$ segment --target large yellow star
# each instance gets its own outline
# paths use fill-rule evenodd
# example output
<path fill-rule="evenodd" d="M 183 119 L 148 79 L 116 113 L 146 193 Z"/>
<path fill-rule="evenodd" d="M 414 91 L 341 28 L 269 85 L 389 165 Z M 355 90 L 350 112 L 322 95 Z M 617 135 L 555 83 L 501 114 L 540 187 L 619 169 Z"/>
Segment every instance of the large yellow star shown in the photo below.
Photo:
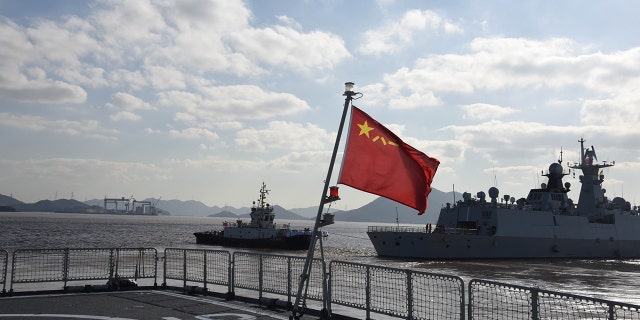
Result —
<path fill-rule="evenodd" d="M 359 135 L 363 135 L 363 134 L 367 136 L 367 138 L 370 138 L 369 133 L 369 132 L 373 130 L 374 128 L 368 126 L 368 122 L 365 120 L 364 124 L 359 124 L 357 125 L 361 128 L 360 129 Z"/>

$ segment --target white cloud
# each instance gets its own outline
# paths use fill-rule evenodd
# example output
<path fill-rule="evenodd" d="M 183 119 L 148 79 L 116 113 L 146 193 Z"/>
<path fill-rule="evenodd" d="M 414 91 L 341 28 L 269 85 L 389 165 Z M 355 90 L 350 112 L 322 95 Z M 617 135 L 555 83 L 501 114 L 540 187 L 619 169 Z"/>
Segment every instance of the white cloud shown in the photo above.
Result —
<path fill-rule="evenodd" d="M 514 113 L 519 110 L 509 107 L 504 107 L 490 104 L 478 103 L 474 103 L 476 104 L 467 105 L 459 107 L 464 111 L 463 117 L 470 119 L 484 120 L 500 118 Z"/>
<path fill-rule="evenodd" d="M 199 93 L 195 93 L 180 91 L 161 92 L 158 104 L 164 106 L 174 106 L 184 109 L 181 119 L 185 119 L 188 115 L 206 123 L 225 123 L 230 121 L 247 120 L 261 120 L 298 113 L 310 109 L 307 103 L 291 94 L 265 91 L 257 86 L 243 85 L 224 86 L 201 88 Z"/>
<path fill-rule="evenodd" d="M 636 103 L 636 89 L 640 82 L 640 48 L 606 54 L 598 52 L 590 53 L 591 46 L 580 46 L 568 39 L 555 38 L 544 41 L 540 41 L 517 38 L 476 38 L 470 44 L 471 53 L 465 54 L 453 54 L 431 55 L 417 60 L 412 68 L 402 68 L 391 74 L 385 75 L 383 89 L 377 96 L 387 100 L 379 101 L 381 105 L 407 109 L 428 106 L 435 106 L 448 103 L 442 98 L 447 94 L 455 94 L 459 96 L 479 96 L 483 93 L 500 92 L 504 90 L 512 91 L 517 89 L 534 90 L 548 89 L 555 90 L 572 90 L 577 95 L 584 91 L 597 99 L 581 96 L 575 96 L 585 102 L 582 117 L 586 124 L 597 123 L 613 125 L 622 123 L 628 126 L 640 117 L 640 109 L 631 107 Z M 590 109 L 593 105 L 614 106 L 624 115 L 615 119 L 603 113 L 597 113 Z"/>
<path fill-rule="evenodd" d="M 351 56 L 345 47 L 342 39 L 335 35 L 319 31 L 313 31 L 305 34 L 286 26 L 277 26 L 272 28 L 254 29 L 246 29 L 231 35 L 234 47 L 253 61 L 259 61 L 273 67 L 287 67 L 297 71 L 310 72 L 315 70 L 324 71 L 333 69 L 337 64 Z"/>
<path fill-rule="evenodd" d="M 448 34 L 455 33 L 463 33 L 462 27 L 450 21 L 445 20 L 436 13 L 429 10 L 419 10 L 416 9 L 407 11 L 399 21 L 388 24 L 376 30 L 370 30 L 364 33 L 365 43 L 357 49 L 361 54 L 368 55 L 392 54 L 412 42 L 415 36 L 424 31 L 432 33 L 436 33 L 441 30 Z"/>
<path fill-rule="evenodd" d="M 212 140 L 216 140 L 220 138 L 216 133 L 204 128 L 188 128 L 181 130 L 169 130 L 169 136 L 173 138 L 190 140 L 203 139 Z"/>
<path fill-rule="evenodd" d="M 118 92 L 111 95 L 112 102 L 106 104 L 106 108 L 126 110 L 130 111 L 135 110 L 156 110 L 156 108 L 150 105 L 150 104 L 135 96 L 130 94 L 121 92 Z"/>
<path fill-rule="evenodd" d="M 48 159 L 12 160 L 0 159 L 0 184 L 8 184 L 20 188 L 18 181 L 24 179 L 31 181 L 38 181 L 38 183 L 29 185 L 30 190 L 16 190 L 17 193 L 23 192 L 27 194 L 47 194 L 52 190 L 66 189 L 70 191 L 82 191 L 91 190 L 101 196 L 109 194 L 120 196 L 119 192 L 123 192 L 123 185 L 133 185 L 138 186 L 144 182 L 152 182 L 165 181 L 170 178 L 169 168 L 161 168 L 153 164 L 110 161 L 94 159 L 58 158 L 46 158 Z M 139 191 L 131 189 L 125 191 L 129 193 Z M 89 187 L 86 181 L 92 181 Z M 112 186 L 119 185 L 117 189 Z"/>
<path fill-rule="evenodd" d="M 289 122 L 279 121 L 271 121 L 266 129 L 245 129 L 238 131 L 235 142 L 240 150 L 262 152 L 275 149 L 300 151 L 311 150 L 320 150 L 324 149 L 329 145 L 333 135 L 313 124 L 308 123 L 304 125 Z"/>
<path fill-rule="evenodd" d="M 82 121 L 64 120 L 52 120 L 40 116 L 20 115 L 15 115 L 4 112 L 0 114 L 0 126 L 10 127 L 22 130 L 37 131 L 50 131 L 61 134 L 72 136 L 77 136 L 81 135 L 85 137 L 101 139 L 113 139 L 111 136 L 117 131 L 102 128 L 97 121 L 93 120 Z"/>
<path fill-rule="evenodd" d="M 140 120 L 141 118 L 140 116 L 132 112 L 128 111 L 120 111 L 110 116 L 110 120 L 118 122 L 119 121 L 129 121 L 134 122 Z"/>

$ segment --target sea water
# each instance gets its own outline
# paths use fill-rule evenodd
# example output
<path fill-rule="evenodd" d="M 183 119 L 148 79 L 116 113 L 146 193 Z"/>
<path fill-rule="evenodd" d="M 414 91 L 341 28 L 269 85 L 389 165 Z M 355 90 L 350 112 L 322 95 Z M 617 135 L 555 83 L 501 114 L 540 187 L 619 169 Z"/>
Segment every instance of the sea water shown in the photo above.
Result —
<path fill-rule="evenodd" d="M 570 259 L 506 260 L 458 260 L 442 261 L 411 259 L 393 259 L 378 257 L 366 234 L 367 225 L 380 225 L 376 223 L 338 222 L 322 229 L 330 234 L 322 240 L 325 259 L 369 264 L 463 277 L 465 284 L 471 279 L 491 280 L 635 304 L 640 305 L 640 260 L 574 260 Z M 0 249 L 7 250 L 10 254 L 17 249 L 104 248 L 120 247 L 137 248 L 154 248 L 161 254 L 167 248 L 214 249 L 233 251 L 239 250 L 275 254 L 306 256 L 306 251 L 279 251 L 263 249 L 251 250 L 219 247 L 196 244 L 193 233 L 219 226 L 227 219 L 221 218 L 186 216 L 141 216 L 93 214 L 39 213 L 17 212 L 13 213 L 0 213 Z M 313 221 L 295 220 L 278 220 L 277 223 L 288 223 L 293 227 L 313 227 Z"/>

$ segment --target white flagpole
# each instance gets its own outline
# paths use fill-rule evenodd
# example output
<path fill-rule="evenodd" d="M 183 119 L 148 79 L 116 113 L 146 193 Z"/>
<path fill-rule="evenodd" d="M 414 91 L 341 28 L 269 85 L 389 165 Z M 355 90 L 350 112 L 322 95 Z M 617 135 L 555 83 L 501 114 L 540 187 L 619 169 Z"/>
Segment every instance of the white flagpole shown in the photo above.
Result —
<path fill-rule="evenodd" d="M 345 91 L 343 95 L 345 98 L 344 108 L 333 151 L 332 156 L 322 194 L 312 235 L 314 236 L 310 242 L 305 263 L 299 282 L 298 290 L 295 302 L 293 306 L 293 319 L 299 319 L 304 312 L 300 304 L 303 297 L 303 291 L 309 280 L 314 253 L 316 238 L 323 235 L 318 235 L 318 231 L 324 206 L 327 201 L 326 195 L 328 190 L 336 157 L 349 105 L 356 94 L 353 90 L 354 82 L 347 82 L 345 85 Z M 327 292 L 323 289 L 323 308 L 322 312 L 323 318 L 330 317 L 329 311 L 327 307 Z M 323 274 L 323 288 L 326 288 L 326 274 Z"/>

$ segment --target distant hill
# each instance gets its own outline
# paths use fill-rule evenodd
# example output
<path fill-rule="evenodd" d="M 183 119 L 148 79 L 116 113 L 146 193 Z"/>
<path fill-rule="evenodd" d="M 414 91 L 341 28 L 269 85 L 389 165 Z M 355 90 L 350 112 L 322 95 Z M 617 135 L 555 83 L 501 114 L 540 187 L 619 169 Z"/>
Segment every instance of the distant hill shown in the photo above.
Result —
<path fill-rule="evenodd" d="M 453 202 L 453 196 L 451 192 L 443 192 L 433 188 L 429 198 L 429 204 L 427 212 L 421 216 L 417 215 L 417 211 L 413 209 L 388 199 L 380 197 L 369 203 L 359 208 L 346 211 L 334 211 L 336 221 L 396 223 L 396 210 L 399 223 L 410 224 L 420 224 L 433 223 L 437 219 L 440 208 L 448 202 Z M 156 205 L 162 211 L 174 216 L 208 216 L 235 219 L 239 218 L 243 219 L 250 218 L 250 207 L 235 208 L 228 206 L 221 207 L 217 206 L 210 207 L 199 201 L 161 200 L 149 198 L 144 200 Z M 42 200 L 32 204 L 27 204 L 8 196 L 0 195 L 0 206 L 10 206 L 19 211 L 70 212 L 70 213 L 101 212 L 104 205 L 104 199 L 92 199 L 83 203 L 72 199 L 48 200 Z M 276 214 L 276 219 L 299 220 L 305 220 L 314 219 L 317 213 L 318 207 L 298 208 L 288 210 L 274 204 L 274 210 Z M 462 199 L 462 195 L 456 192 L 456 199 Z"/>
<path fill-rule="evenodd" d="M 290 209 L 288 210 L 301 216 L 302 216 L 310 218 L 315 218 L 317 214 L 318 210 L 317 206 L 313 207 L 303 208 L 296 208 Z"/>
<path fill-rule="evenodd" d="M 280 206 L 274 204 L 274 211 L 276 214 L 276 219 L 299 220 L 307 220 L 311 218 L 302 216 L 287 210 Z M 229 211 L 223 211 L 209 216 L 213 217 L 222 217 L 235 219 L 236 218 L 240 219 L 243 218 L 250 218 L 250 210 L 248 207 L 244 214 L 236 214 Z"/>
<path fill-rule="evenodd" d="M 86 213 L 91 207 L 90 205 L 76 200 L 70 199 L 46 200 L 41 200 L 35 203 L 29 204 L 7 196 L 0 195 L 0 206 L 13 207 L 16 211 L 31 212 L 55 212 L 78 213 Z"/>
<path fill-rule="evenodd" d="M 23 202 L 16 199 L 12 197 L 0 194 L 0 206 L 7 206 L 14 207 L 19 206 L 24 204 Z"/>
<path fill-rule="evenodd" d="M 453 196 L 451 192 L 443 192 L 436 189 L 432 189 L 428 201 L 428 207 L 426 212 L 422 215 L 418 215 L 416 210 L 388 199 L 380 197 L 362 207 L 352 210 L 335 212 L 335 221 L 370 222 L 395 223 L 397 217 L 398 223 L 413 224 L 421 224 L 432 223 L 436 221 L 441 207 L 447 203 L 453 202 Z M 462 195 L 456 192 L 456 199 L 462 199 Z"/>

